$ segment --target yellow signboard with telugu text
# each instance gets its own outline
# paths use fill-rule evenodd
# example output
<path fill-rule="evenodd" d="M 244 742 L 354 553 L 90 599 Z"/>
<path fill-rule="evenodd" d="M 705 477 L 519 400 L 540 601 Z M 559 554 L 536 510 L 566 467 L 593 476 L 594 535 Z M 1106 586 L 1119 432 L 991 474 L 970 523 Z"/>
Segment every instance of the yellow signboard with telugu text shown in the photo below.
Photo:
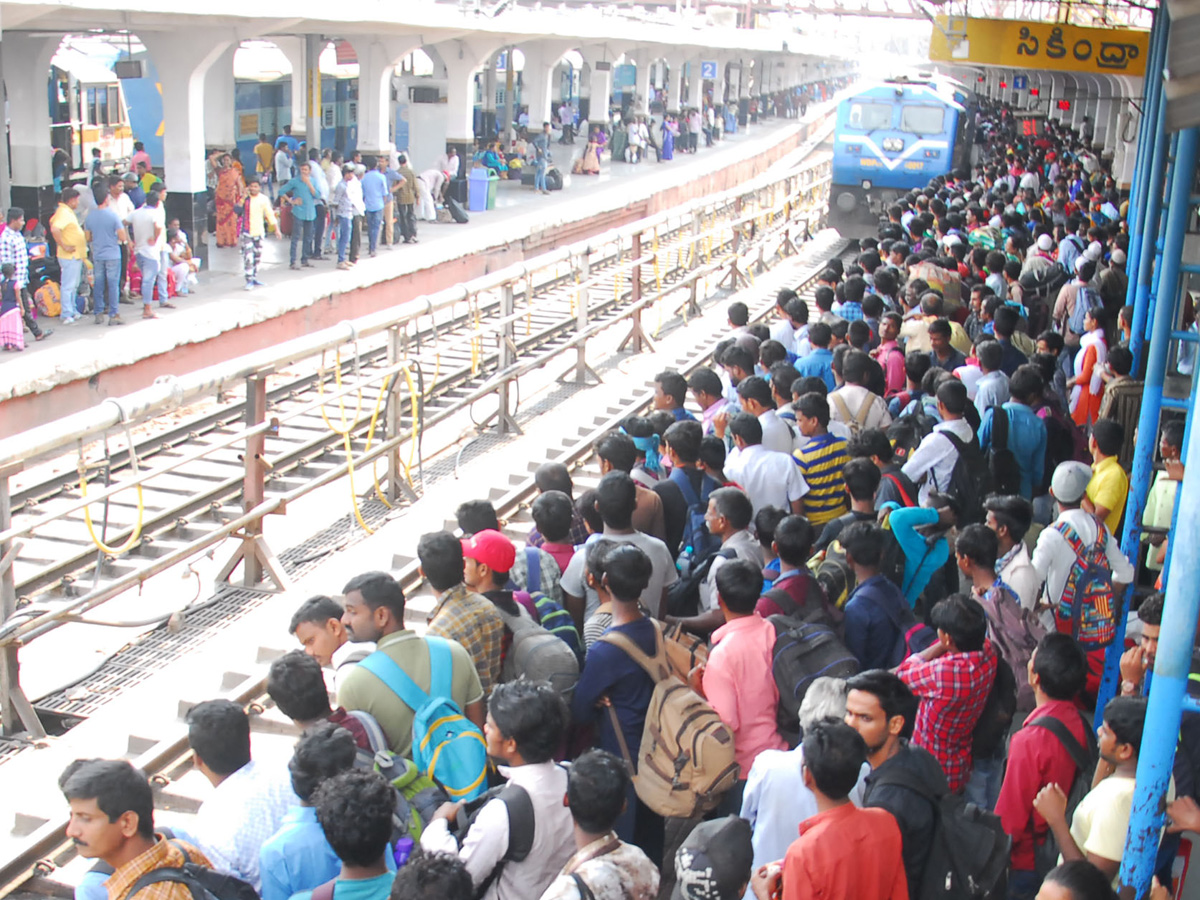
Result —
<path fill-rule="evenodd" d="M 1047 70 L 1103 74 L 1144 75 L 1149 48 L 1149 31 L 1091 28 L 1072 25 L 975 18 L 955 18 L 951 29 L 951 19 L 944 15 L 937 18 L 930 45 L 930 59 L 937 62 L 982 64 L 1029 70 Z"/>

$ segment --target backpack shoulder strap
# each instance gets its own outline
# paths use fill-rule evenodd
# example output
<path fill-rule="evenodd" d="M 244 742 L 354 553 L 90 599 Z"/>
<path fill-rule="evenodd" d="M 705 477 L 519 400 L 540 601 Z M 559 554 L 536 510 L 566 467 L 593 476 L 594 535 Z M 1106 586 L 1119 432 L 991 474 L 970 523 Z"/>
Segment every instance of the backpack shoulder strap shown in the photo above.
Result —
<path fill-rule="evenodd" d="M 531 594 L 540 590 L 541 586 L 541 562 L 539 549 L 535 547 L 527 546 L 524 550 L 526 565 L 526 590 Z"/>
<path fill-rule="evenodd" d="M 905 489 L 898 476 L 894 473 L 886 473 L 882 476 L 889 480 L 895 487 L 905 502 L 906 507 L 911 507 L 916 505 L 911 497 Z"/>
<path fill-rule="evenodd" d="M 336 883 L 337 879 L 333 879 L 318 886 L 312 890 L 311 900 L 333 900 Z"/>
<path fill-rule="evenodd" d="M 531 799 L 527 791 L 521 786 L 510 783 L 499 792 L 498 797 L 506 806 L 509 819 L 509 836 L 508 847 L 504 856 L 505 860 L 519 862 L 527 858 L 532 849 L 535 827 L 535 815 Z"/>
<path fill-rule="evenodd" d="M 578 873 L 571 873 L 570 877 L 574 883 L 579 894 L 581 900 L 595 900 L 595 896 L 590 888 Z"/>
<path fill-rule="evenodd" d="M 862 403 L 854 419 L 855 423 L 862 429 L 865 425 L 867 419 L 874 404 L 876 396 L 868 392 L 867 396 Z"/>
<path fill-rule="evenodd" d="M 598 640 L 606 642 L 618 647 L 622 650 L 649 675 L 652 680 L 656 683 L 664 679 L 669 672 L 669 668 L 663 662 L 662 658 L 664 651 L 663 636 L 657 622 L 655 622 L 655 653 L 653 657 L 646 654 L 631 638 L 621 632 L 606 631 Z"/>
<path fill-rule="evenodd" d="M 992 432 L 992 451 L 1004 451 L 1008 449 L 1010 420 L 1008 411 L 1001 404 L 992 408 L 993 415 Z"/>
<path fill-rule="evenodd" d="M 1073 761 L 1080 773 L 1086 773 L 1093 761 L 1064 723 L 1056 717 L 1048 715 L 1044 715 L 1028 723 L 1032 727 L 1037 727 L 1048 731 L 1056 737 Z M 1085 728 L 1085 732 L 1090 735 L 1090 729 Z M 1088 743 L 1094 743 L 1093 737 Z"/>
<path fill-rule="evenodd" d="M 376 650 L 367 656 L 359 665 L 377 677 L 403 702 L 415 712 L 428 701 L 429 697 L 395 661 L 384 651 Z M 430 648 L 431 691 L 434 687 L 434 654 L 433 645 L 437 638 L 429 637 L 426 640 Z"/>
<path fill-rule="evenodd" d="M 837 408 L 840 415 L 844 422 L 848 425 L 852 422 L 856 422 L 856 417 L 852 415 L 846 402 L 837 392 L 829 394 L 829 397 Z"/>
<path fill-rule="evenodd" d="M 160 867 L 144 874 L 136 880 L 125 896 L 131 898 L 144 889 L 154 884 L 165 882 L 172 882 L 186 885 L 192 893 L 193 900 L 206 900 L 203 894 L 198 896 L 193 887 L 192 881 L 181 868 L 173 867 Z"/>
<path fill-rule="evenodd" d="M 776 587 L 770 589 L 763 594 L 763 597 L 767 598 L 780 608 L 785 616 L 791 616 L 795 614 L 799 606 L 789 592 L 781 588 Z"/>
<path fill-rule="evenodd" d="M 349 715 L 361 724 L 367 736 L 372 753 L 387 752 L 391 749 L 387 738 L 377 720 L 369 713 L 363 710 L 350 710 Z"/>
<path fill-rule="evenodd" d="M 676 467 L 672 472 L 669 480 L 676 484 L 682 494 L 686 504 L 689 508 L 700 504 L 701 500 L 692 484 L 690 479 L 686 472 L 682 468 Z"/>
<path fill-rule="evenodd" d="M 429 651 L 430 673 L 430 696 L 452 699 L 453 683 L 453 659 L 449 643 L 446 639 L 436 636 L 426 636 L 425 640 Z"/>

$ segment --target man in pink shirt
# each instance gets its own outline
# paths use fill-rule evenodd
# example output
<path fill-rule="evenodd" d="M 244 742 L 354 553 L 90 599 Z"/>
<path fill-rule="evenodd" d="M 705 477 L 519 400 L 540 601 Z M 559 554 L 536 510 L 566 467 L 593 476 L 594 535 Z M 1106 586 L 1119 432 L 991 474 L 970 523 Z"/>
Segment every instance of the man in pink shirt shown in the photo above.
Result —
<path fill-rule="evenodd" d="M 884 370 L 886 390 L 885 399 L 889 399 L 904 390 L 906 381 L 905 356 L 897 341 L 902 323 L 900 315 L 894 312 L 888 312 L 880 319 L 879 326 L 880 345 L 870 352 L 870 356 L 878 362 Z"/>
<path fill-rule="evenodd" d="M 740 811 L 746 778 L 755 759 L 761 751 L 787 748 L 777 730 L 776 713 L 779 697 L 772 671 L 773 648 L 775 641 L 775 627 L 754 612 L 763 584 L 761 567 L 749 560 L 735 559 L 722 565 L 715 576 L 718 604 L 726 622 L 712 634 L 713 648 L 706 664 L 695 667 L 689 678 L 692 688 L 705 697 L 734 735 L 736 757 L 741 770 L 739 780 L 721 801 L 720 810 L 736 816 Z"/>

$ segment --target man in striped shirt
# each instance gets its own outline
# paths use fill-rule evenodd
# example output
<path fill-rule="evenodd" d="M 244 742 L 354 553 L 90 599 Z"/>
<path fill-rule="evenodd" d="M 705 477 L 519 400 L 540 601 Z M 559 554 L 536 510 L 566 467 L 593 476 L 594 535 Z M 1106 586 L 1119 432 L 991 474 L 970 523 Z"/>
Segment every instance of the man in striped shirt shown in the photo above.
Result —
<path fill-rule="evenodd" d="M 849 509 L 841 470 L 849 459 L 845 439 L 828 433 L 830 415 L 828 401 L 819 393 L 811 392 L 801 396 L 796 402 L 795 408 L 797 424 L 806 441 L 803 447 L 792 454 L 809 490 L 800 501 L 802 509 L 797 512 L 806 516 L 813 527 L 818 529 L 826 523 L 846 513 Z"/>

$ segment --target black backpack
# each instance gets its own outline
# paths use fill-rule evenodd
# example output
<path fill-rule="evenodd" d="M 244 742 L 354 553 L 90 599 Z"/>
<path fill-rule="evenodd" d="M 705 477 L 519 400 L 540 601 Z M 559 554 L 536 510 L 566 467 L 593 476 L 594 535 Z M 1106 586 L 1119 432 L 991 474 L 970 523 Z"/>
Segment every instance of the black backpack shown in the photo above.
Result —
<path fill-rule="evenodd" d="M 802 579 L 806 586 L 803 604 L 798 603 L 791 593 L 781 587 L 773 587 L 764 592 L 763 597 L 770 600 L 782 610 L 782 614 L 791 620 L 808 623 L 813 622 L 830 626 L 841 638 L 845 614 L 828 600 L 820 583 L 810 571 L 805 569 L 792 572 L 776 580 L 775 584 L 794 578 Z"/>
<path fill-rule="evenodd" d="M 924 873 L 915 900 L 1002 900 L 1007 894 L 1007 872 L 1010 859 L 1011 839 L 1003 830 L 999 817 L 965 801 L 962 796 L 945 790 L 934 790 L 910 773 L 899 771 L 890 774 L 886 772 L 872 781 L 872 788 L 887 784 L 903 786 L 927 800 L 934 808 L 936 818 L 931 846 Z"/>
<path fill-rule="evenodd" d="M 967 524 L 982 523 L 984 516 L 983 501 L 992 491 L 992 479 L 990 469 L 979 446 L 977 438 L 973 435 L 969 442 L 965 442 L 947 430 L 939 432 L 950 441 L 958 454 L 948 485 L 935 487 L 954 497 L 960 505 L 958 520 L 959 527 Z"/>
<path fill-rule="evenodd" d="M 508 862 L 520 862 L 526 859 L 532 850 L 535 828 L 535 815 L 531 799 L 527 791 L 518 785 L 507 783 L 490 789 L 481 796 L 462 805 L 457 814 L 454 829 L 454 835 L 460 847 L 483 807 L 493 799 L 500 799 L 505 805 L 509 820 L 509 841 L 505 852 L 492 870 L 476 889 L 475 899 L 482 898 Z"/>
<path fill-rule="evenodd" d="M 993 645 L 996 651 L 997 665 L 996 673 L 984 707 L 973 731 L 972 744 L 972 753 L 975 758 L 989 759 L 994 757 L 998 748 L 1003 744 L 1011 728 L 1017 706 L 1017 682 L 1012 669 Z"/>
<path fill-rule="evenodd" d="M 707 576 L 716 558 L 734 559 L 737 555 L 733 549 L 719 549 L 692 566 L 686 574 L 682 575 L 668 588 L 666 602 L 666 613 L 677 618 L 694 616 L 699 612 L 700 588 Z"/>
<path fill-rule="evenodd" d="M 1081 745 L 1063 722 L 1054 716 L 1044 715 L 1030 722 L 1027 727 L 1042 728 L 1052 733 L 1059 741 L 1075 763 L 1077 770 L 1067 795 L 1067 821 L 1071 821 L 1075 810 L 1091 787 L 1091 776 L 1094 771 L 1098 756 L 1098 749 L 1095 735 L 1084 720 L 1084 730 L 1087 740 L 1086 749 Z M 1042 843 L 1034 845 L 1036 871 L 1042 878 L 1058 865 L 1060 849 L 1052 831 L 1048 830 Z M 1029 826 L 1032 832 L 1033 819 L 1031 814 Z"/>
<path fill-rule="evenodd" d="M 990 446 L 988 452 L 988 465 L 991 475 L 994 492 L 1003 495 L 1015 495 L 1020 493 L 1022 474 L 1020 466 L 1015 455 L 1009 446 L 1011 419 L 1007 410 L 1002 406 L 992 407 L 993 420 Z"/>
<path fill-rule="evenodd" d="M 779 693 L 779 703 L 777 709 L 777 726 L 779 733 L 794 745 L 798 737 L 798 713 L 805 694 L 814 680 L 821 677 L 846 678 L 859 672 L 859 664 L 830 626 L 819 622 L 805 622 L 786 616 L 772 615 L 768 619 L 775 628 L 776 637 L 772 653 L 772 671 Z"/>
<path fill-rule="evenodd" d="M 163 882 L 173 882 L 185 885 L 191 893 L 194 900 L 258 900 L 258 894 L 250 884 L 236 877 L 193 862 L 183 845 L 173 839 L 169 839 L 173 845 L 183 853 L 186 862 L 180 867 L 161 867 L 146 873 L 137 879 L 126 894 L 126 898 L 132 898 L 141 890 L 151 885 Z"/>

